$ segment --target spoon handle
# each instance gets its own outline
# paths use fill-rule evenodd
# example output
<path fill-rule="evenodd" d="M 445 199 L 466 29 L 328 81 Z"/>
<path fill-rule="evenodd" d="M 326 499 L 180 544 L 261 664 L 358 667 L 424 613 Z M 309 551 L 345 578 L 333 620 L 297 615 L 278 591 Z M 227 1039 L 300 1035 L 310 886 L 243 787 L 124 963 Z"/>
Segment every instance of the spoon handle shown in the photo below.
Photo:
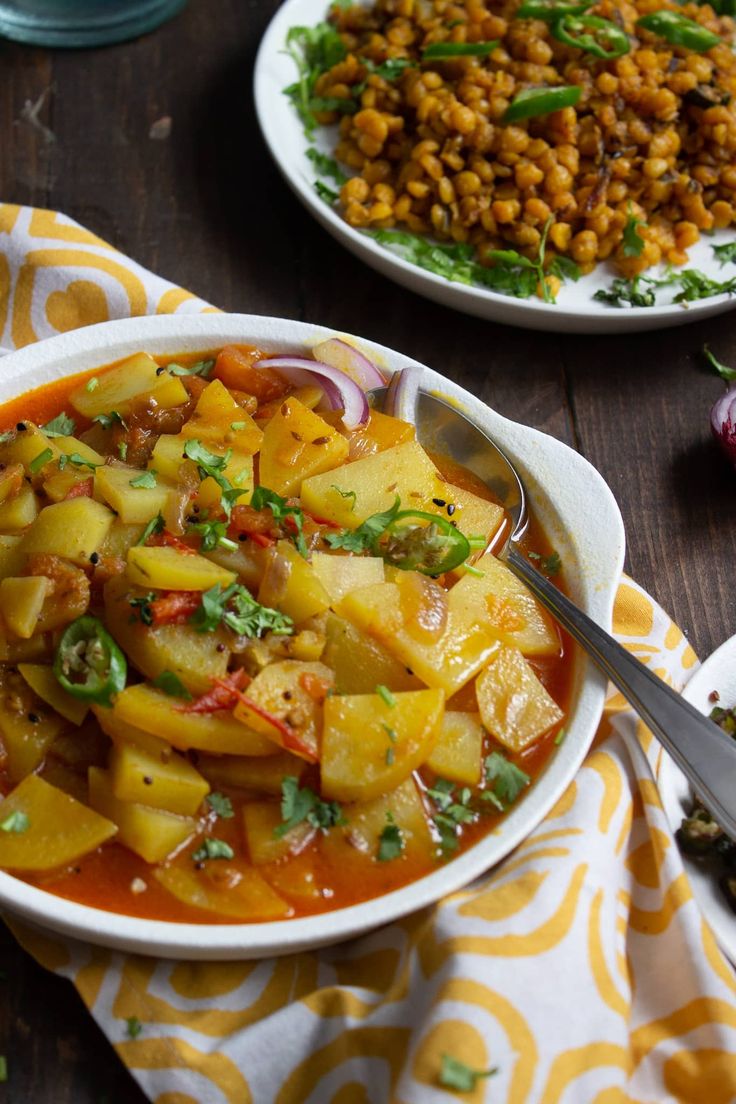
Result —
<path fill-rule="evenodd" d="M 621 692 L 689 779 L 703 804 L 727 834 L 736 840 L 736 816 L 730 810 L 736 809 L 736 742 L 666 684 L 583 612 L 527 561 L 513 546 L 508 552 L 506 561 L 511 570 L 526 583 L 540 602 L 583 648 L 594 662 Z"/>

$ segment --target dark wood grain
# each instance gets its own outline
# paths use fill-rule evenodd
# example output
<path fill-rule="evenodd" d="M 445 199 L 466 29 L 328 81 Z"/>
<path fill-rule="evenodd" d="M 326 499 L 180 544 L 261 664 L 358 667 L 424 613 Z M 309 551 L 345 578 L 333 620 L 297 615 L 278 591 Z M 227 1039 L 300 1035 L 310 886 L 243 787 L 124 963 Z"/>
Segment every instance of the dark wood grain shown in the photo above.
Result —
<path fill-rule="evenodd" d="M 736 631 L 732 581 L 736 550 L 736 478 L 710 441 L 708 410 L 723 384 L 705 371 L 698 351 L 708 340 L 722 359 L 736 364 L 735 315 L 643 336 L 583 337 L 525 332 L 466 317 L 426 301 L 379 278 L 335 243 L 300 207 L 269 160 L 256 128 L 251 91 L 252 65 L 258 41 L 276 4 L 271 0 L 192 0 L 182 15 L 150 36 L 114 48 L 56 53 L 0 43 L 0 200 L 61 209 L 147 266 L 227 310 L 301 318 L 365 336 L 397 348 L 461 382 L 506 415 L 543 429 L 578 448 L 604 474 L 619 502 L 628 533 L 628 570 L 673 614 L 703 656 Z M 0 1099 L 19 1104 L 143 1104 L 144 1097 L 122 1067 L 69 984 L 42 971 L 4 931 L 0 936 L 0 1053 L 8 1055 L 10 1083 L 0 1088 Z M 151 125 L 164 114 L 173 117 L 171 136 L 162 142 L 149 137 Z M 38 127 L 28 122 L 26 106 L 41 98 Z"/>

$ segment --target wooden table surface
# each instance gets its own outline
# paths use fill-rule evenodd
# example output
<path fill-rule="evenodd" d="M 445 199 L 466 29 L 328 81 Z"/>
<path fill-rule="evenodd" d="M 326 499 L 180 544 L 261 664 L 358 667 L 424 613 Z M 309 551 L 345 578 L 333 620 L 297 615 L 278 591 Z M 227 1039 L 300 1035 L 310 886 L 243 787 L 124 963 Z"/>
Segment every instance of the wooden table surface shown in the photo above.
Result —
<path fill-rule="evenodd" d="M 736 609 L 731 588 L 736 557 L 736 476 L 718 454 L 709 433 L 708 409 L 724 385 L 705 369 L 699 351 L 707 340 L 721 360 L 736 364 L 736 316 L 732 313 L 681 328 L 629 337 L 548 335 L 504 327 L 446 310 L 387 282 L 362 265 L 318 227 L 295 200 L 270 161 L 255 123 L 251 86 L 252 67 L 259 39 L 276 4 L 271 0 L 191 0 L 186 10 L 170 23 L 138 41 L 91 51 L 49 51 L 0 42 L 0 200 L 61 210 L 153 270 L 227 310 L 302 319 L 362 335 L 401 350 L 464 384 L 503 414 L 550 433 L 581 451 L 606 478 L 621 506 L 628 537 L 627 570 L 670 611 L 703 657 L 736 630 Z M 0 1086 L 0 1100 L 16 1104 L 143 1104 L 144 1098 L 90 1018 L 71 986 L 40 969 L 0 928 L 0 1053 L 8 1057 L 9 1082 Z M 148 136 L 153 122 L 171 115 L 171 136 L 161 141 Z M 38 103 L 36 126 L 28 109 Z"/>

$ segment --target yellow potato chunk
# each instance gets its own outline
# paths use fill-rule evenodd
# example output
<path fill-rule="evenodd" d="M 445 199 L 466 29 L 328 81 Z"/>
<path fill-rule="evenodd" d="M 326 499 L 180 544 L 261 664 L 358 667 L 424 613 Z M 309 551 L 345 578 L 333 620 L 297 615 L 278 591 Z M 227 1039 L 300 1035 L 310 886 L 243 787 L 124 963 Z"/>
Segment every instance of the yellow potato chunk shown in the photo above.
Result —
<path fill-rule="evenodd" d="M 86 567 L 93 552 L 98 552 L 105 539 L 113 521 L 113 514 L 107 507 L 91 498 L 80 497 L 46 506 L 23 537 L 21 551 L 24 556 L 45 553 L 56 555 Z"/>
<path fill-rule="evenodd" d="M 173 749 L 170 743 L 151 733 L 145 732 L 123 721 L 109 708 L 92 704 L 92 710 L 103 732 L 117 745 L 124 745 L 131 744 L 144 750 L 148 755 L 159 759 L 163 762 L 167 762 L 174 753 Z"/>
<path fill-rule="evenodd" d="M 60 455 L 60 451 L 54 440 L 47 437 L 40 428 L 31 422 L 23 422 L 25 429 L 16 433 L 14 437 L 0 446 L 0 462 L 8 466 L 16 464 L 21 464 L 26 474 L 33 476 L 38 474 L 40 470 L 35 463 L 42 454 L 50 451 L 49 463 Z"/>
<path fill-rule="evenodd" d="M 261 446 L 263 433 L 249 414 L 235 402 L 228 390 L 219 379 L 214 379 L 204 389 L 190 418 L 182 429 L 182 436 L 188 439 L 199 439 L 208 448 L 215 445 L 225 449 L 232 448 L 234 452 L 247 456 L 255 454 Z"/>
<path fill-rule="evenodd" d="M 159 365 L 148 354 L 139 353 L 129 357 L 75 388 L 69 396 L 70 403 L 79 413 L 90 419 L 100 414 L 114 410 L 123 415 L 130 411 L 131 401 L 139 394 L 156 391 L 163 386 L 167 388 L 163 394 L 164 402 L 159 403 L 167 408 L 185 403 L 189 397 L 180 379 L 175 381 L 179 386 L 173 392 L 170 386 L 171 378 L 164 373 L 159 374 Z"/>
<path fill-rule="evenodd" d="M 103 500 L 117 513 L 119 520 L 125 524 L 145 525 L 152 517 L 164 512 L 168 503 L 180 493 L 173 484 L 159 476 L 154 487 L 149 488 L 132 486 L 134 482 L 147 474 L 133 467 L 105 465 L 95 470 L 94 487 L 96 497 Z"/>
<path fill-rule="evenodd" d="M 477 785 L 481 779 L 484 730 L 477 714 L 446 711 L 436 743 L 426 762 L 428 767 L 438 775 L 451 781 L 472 786 Z"/>
<path fill-rule="evenodd" d="M 111 579 L 104 589 L 106 626 L 136 668 L 150 679 L 154 679 L 167 670 L 177 675 L 192 694 L 200 694 L 211 689 L 213 678 L 222 678 L 226 674 L 230 653 L 227 630 L 220 629 L 212 633 L 199 633 L 189 624 L 177 625 L 147 626 L 135 615 L 135 607 L 131 606 L 131 599 L 145 595 L 145 591 L 132 587 L 123 575 Z"/>
<path fill-rule="evenodd" d="M 0 505 L 0 531 L 15 533 L 26 529 L 37 517 L 40 509 L 38 499 L 32 488 L 29 484 L 25 484 L 17 494 Z"/>
<path fill-rule="evenodd" d="M 347 620 L 332 613 L 327 618 L 326 632 L 327 640 L 322 659 L 334 671 L 336 687 L 339 693 L 356 694 L 373 692 L 375 686 L 381 684 L 393 691 L 404 691 L 424 688 L 422 682 L 398 659 L 374 639 Z"/>
<path fill-rule="evenodd" d="M 362 556 L 341 556 L 315 552 L 312 556 L 312 569 L 329 596 L 330 603 L 336 603 L 347 593 L 360 587 L 384 582 L 385 578 L 384 560 L 380 557 Z"/>
<path fill-rule="evenodd" d="M 196 871 L 177 865 L 159 868 L 153 872 L 153 876 L 166 890 L 183 903 L 210 913 L 244 921 L 259 921 L 285 919 L 292 911 L 291 907 L 275 892 L 258 871 L 251 867 L 228 867 L 233 873 L 232 878 L 227 879 L 224 885 L 213 881 L 214 877 L 222 877 L 224 864 L 220 860 L 213 870 Z"/>
<path fill-rule="evenodd" d="M 102 556 L 113 556 L 125 559 L 130 548 L 137 543 L 143 532 L 144 528 L 143 524 L 125 524 L 119 519 L 115 519 L 100 550 Z"/>
<path fill-rule="evenodd" d="M 504 643 L 516 647 L 526 656 L 559 656 L 561 646 L 558 630 L 547 613 L 542 608 L 528 589 L 510 570 L 493 555 L 489 554 L 476 561 L 475 567 L 484 573 L 482 577 L 467 575 L 451 591 L 451 600 L 458 612 L 467 617 L 481 618 L 495 636 Z"/>
<path fill-rule="evenodd" d="M 23 483 L 24 475 L 24 469 L 20 463 L 11 463 L 4 466 L 0 471 L 0 503 L 3 503 L 14 496 L 20 489 Z"/>
<path fill-rule="evenodd" d="M 100 465 L 104 465 L 105 461 L 105 457 L 85 442 L 73 436 L 65 436 L 54 438 L 54 444 L 59 451 L 68 456 L 75 454 L 79 456 L 93 464 Z M 85 477 L 85 478 L 91 473 L 88 468 Z"/>
<path fill-rule="evenodd" d="M 175 548 L 163 547 L 134 546 L 129 549 L 127 559 L 127 574 L 133 583 L 145 587 L 167 590 L 204 591 L 219 583 L 224 587 L 235 581 L 236 575 L 198 554 L 182 552 Z"/>
<path fill-rule="evenodd" d="M 251 706 L 242 701 L 235 706 L 234 715 L 239 721 L 267 737 L 283 748 L 309 761 L 316 761 L 319 757 L 319 735 L 322 717 L 322 703 L 310 690 L 318 688 L 321 683 L 325 688 L 333 686 L 333 672 L 322 663 L 285 660 L 272 663 L 259 672 L 247 688 L 247 697 Z"/>
<path fill-rule="evenodd" d="M 390 706 L 377 694 L 334 696 L 325 700 L 321 766 L 322 791 L 327 797 L 345 801 L 365 800 L 376 797 L 396 787 L 427 759 L 439 733 L 444 707 L 444 693 L 434 690 L 400 692 L 393 695 L 395 704 Z"/>
<path fill-rule="evenodd" d="M 311 476 L 331 471 L 344 463 L 348 455 L 348 444 L 344 437 L 315 412 L 309 409 L 293 396 L 289 396 L 266 425 L 259 459 L 261 484 L 281 495 L 288 496 L 298 494 L 303 480 Z"/>
<path fill-rule="evenodd" d="M 5 669 L 0 676 L 0 740 L 7 755 L 6 770 L 11 781 L 17 783 L 37 768 L 42 762 L 49 748 L 65 726 L 65 721 L 56 713 L 45 705 L 18 676 Z"/>
<path fill-rule="evenodd" d="M 378 861 L 381 834 L 388 825 L 396 826 L 400 832 L 401 848 L 399 856 L 392 861 L 420 860 L 426 863 L 432 859 L 436 851 L 423 801 L 412 777 L 409 777 L 396 788 L 371 800 L 358 802 L 344 806 L 343 811 L 347 824 L 331 829 L 322 842 L 322 850 L 332 867 L 353 863 L 356 851 Z"/>
<path fill-rule="evenodd" d="M 80 725 L 87 714 L 89 707 L 87 703 L 74 697 L 62 688 L 55 675 L 51 666 L 38 664 L 20 663 L 18 667 L 20 673 L 35 694 L 49 705 L 58 713 L 67 720 L 76 725 Z"/>
<path fill-rule="evenodd" d="M 503 647 L 495 658 L 476 680 L 476 695 L 483 725 L 497 741 L 513 752 L 521 751 L 562 720 L 563 714 L 517 648 Z"/>
<path fill-rule="evenodd" d="M 186 816 L 192 816 L 196 814 L 211 787 L 190 762 L 174 752 L 165 761 L 159 756 L 149 754 L 143 749 L 133 744 L 119 743 L 111 751 L 109 762 L 109 772 L 114 796 L 120 800 L 136 802 Z"/>
<path fill-rule="evenodd" d="M 0 804 L 0 825 L 13 824 L 27 818 L 27 827 L 21 831 L 8 830 L 0 831 L 0 867 L 13 870 L 36 871 L 48 871 L 75 861 L 98 847 L 116 834 L 116 825 L 64 792 L 35 775 L 29 775 Z"/>
<path fill-rule="evenodd" d="M 271 801 L 247 802 L 242 811 L 245 836 L 251 861 L 256 866 L 267 864 L 297 853 L 304 847 L 315 834 L 316 829 L 305 820 L 281 836 L 275 834 L 282 821 L 279 803 Z"/>
<path fill-rule="evenodd" d="M 143 805 L 120 800 L 115 797 L 109 772 L 92 766 L 88 773 L 90 803 L 95 810 L 118 827 L 118 840 L 149 863 L 156 863 L 164 861 L 193 835 L 197 828 L 197 822 L 193 819 Z"/>
<path fill-rule="evenodd" d="M 0 577 L 12 576 L 18 574 L 22 565 L 22 557 L 18 552 L 21 537 L 17 535 L 0 536 Z"/>
<path fill-rule="evenodd" d="M 305 509 L 340 526 L 355 529 L 370 515 L 390 509 L 398 495 L 403 509 L 424 509 L 438 493 L 441 484 L 437 470 L 425 451 L 416 441 L 409 441 L 342 466 L 339 473 L 329 472 L 304 479 L 301 490 L 302 503 Z M 348 492 L 355 492 L 355 498 L 343 496 Z"/>
<path fill-rule="evenodd" d="M 217 756 L 200 753 L 197 765 L 200 772 L 214 788 L 232 788 L 277 795 L 281 794 L 283 778 L 289 776 L 300 778 L 306 768 L 305 761 L 287 752 L 277 752 L 277 754 L 259 758 L 243 756 Z"/>
<path fill-rule="evenodd" d="M 465 600 L 461 590 L 470 578 L 466 576 L 448 593 L 448 613 L 444 631 L 433 641 L 426 642 L 417 638 L 414 620 L 406 619 L 402 608 L 400 587 L 394 582 L 355 590 L 346 595 L 337 605 L 337 614 L 348 619 L 359 629 L 376 640 L 429 686 L 442 687 L 448 698 L 473 678 L 499 647 L 499 642 L 489 626 L 479 619 L 478 610 Z"/>
<path fill-rule="evenodd" d="M 329 608 L 330 597 L 310 564 L 303 558 L 292 543 L 286 540 L 280 540 L 275 547 L 267 550 L 265 557 L 265 567 L 257 598 L 260 604 L 273 608 L 277 608 L 292 619 L 297 624 Z"/>
<path fill-rule="evenodd" d="M 115 717 L 134 727 L 158 736 L 180 750 L 193 748 L 221 754 L 264 756 L 274 754 L 277 750 L 273 741 L 243 724 L 229 712 L 219 711 L 210 714 L 176 712 L 174 699 L 146 684 L 139 684 L 128 687 L 116 697 L 112 712 Z"/>
<path fill-rule="evenodd" d="M 51 588 L 50 580 L 44 576 L 24 576 L 22 577 L 7 577 L 0 581 L 0 608 L 5 623 L 10 631 L 20 638 L 27 639 L 33 635 L 45 600 Z"/>
<path fill-rule="evenodd" d="M 55 468 L 50 468 L 50 474 L 46 475 L 42 484 L 44 492 L 52 502 L 60 502 L 65 500 L 74 487 L 86 482 L 93 475 L 89 469 L 73 466 L 66 466 L 63 471 Z"/>
<path fill-rule="evenodd" d="M 187 440 L 183 435 L 162 434 L 157 440 L 149 461 L 148 467 L 156 470 L 159 474 L 175 483 L 179 481 L 183 467 L 185 472 L 196 473 L 196 465 L 186 457 L 183 450 Z"/>

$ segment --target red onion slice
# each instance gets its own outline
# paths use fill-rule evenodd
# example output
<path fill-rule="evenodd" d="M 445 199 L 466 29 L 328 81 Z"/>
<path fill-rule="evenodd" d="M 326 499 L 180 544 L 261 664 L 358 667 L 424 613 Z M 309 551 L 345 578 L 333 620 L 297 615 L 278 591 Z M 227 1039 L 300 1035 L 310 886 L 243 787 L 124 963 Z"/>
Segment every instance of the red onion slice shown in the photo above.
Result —
<path fill-rule="evenodd" d="M 369 418 L 370 412 L 366 396 L 356 382 L 339 370 L 329 365 L 303 357 L 296 357 L 267 358 L 254 364 L 255 369 L 266 367 L 277 371 L 286 378 L 299 386 L 308 384 L 321 386 L 331 409 L 343 409 L 342 421 L 349 430 L 366 423 Z"/>
<path fill-rule="evenodd" d="M 415 426 L 417 419 L 417 405 L 421 372 L 417 367 L 410 366 L 395 372 L 390 381 L 384 405 L 384 412 L 401 419 Z"/>
<path fill-rule="evenodd" d="M 380 371 L 365 355 L 342 339 L 332 338 L 317 345 L 312 349 L 315 359 L 342 372 L 357 383 L 364 391 L 385 386 L 386 381 Z"/>
<path fill-rule="evenodd" d="M 713 405 L 710 416 L 712 429 L 714 436 L 731 463 L 736 465 L 736 384 L 730 387 Z"/>

